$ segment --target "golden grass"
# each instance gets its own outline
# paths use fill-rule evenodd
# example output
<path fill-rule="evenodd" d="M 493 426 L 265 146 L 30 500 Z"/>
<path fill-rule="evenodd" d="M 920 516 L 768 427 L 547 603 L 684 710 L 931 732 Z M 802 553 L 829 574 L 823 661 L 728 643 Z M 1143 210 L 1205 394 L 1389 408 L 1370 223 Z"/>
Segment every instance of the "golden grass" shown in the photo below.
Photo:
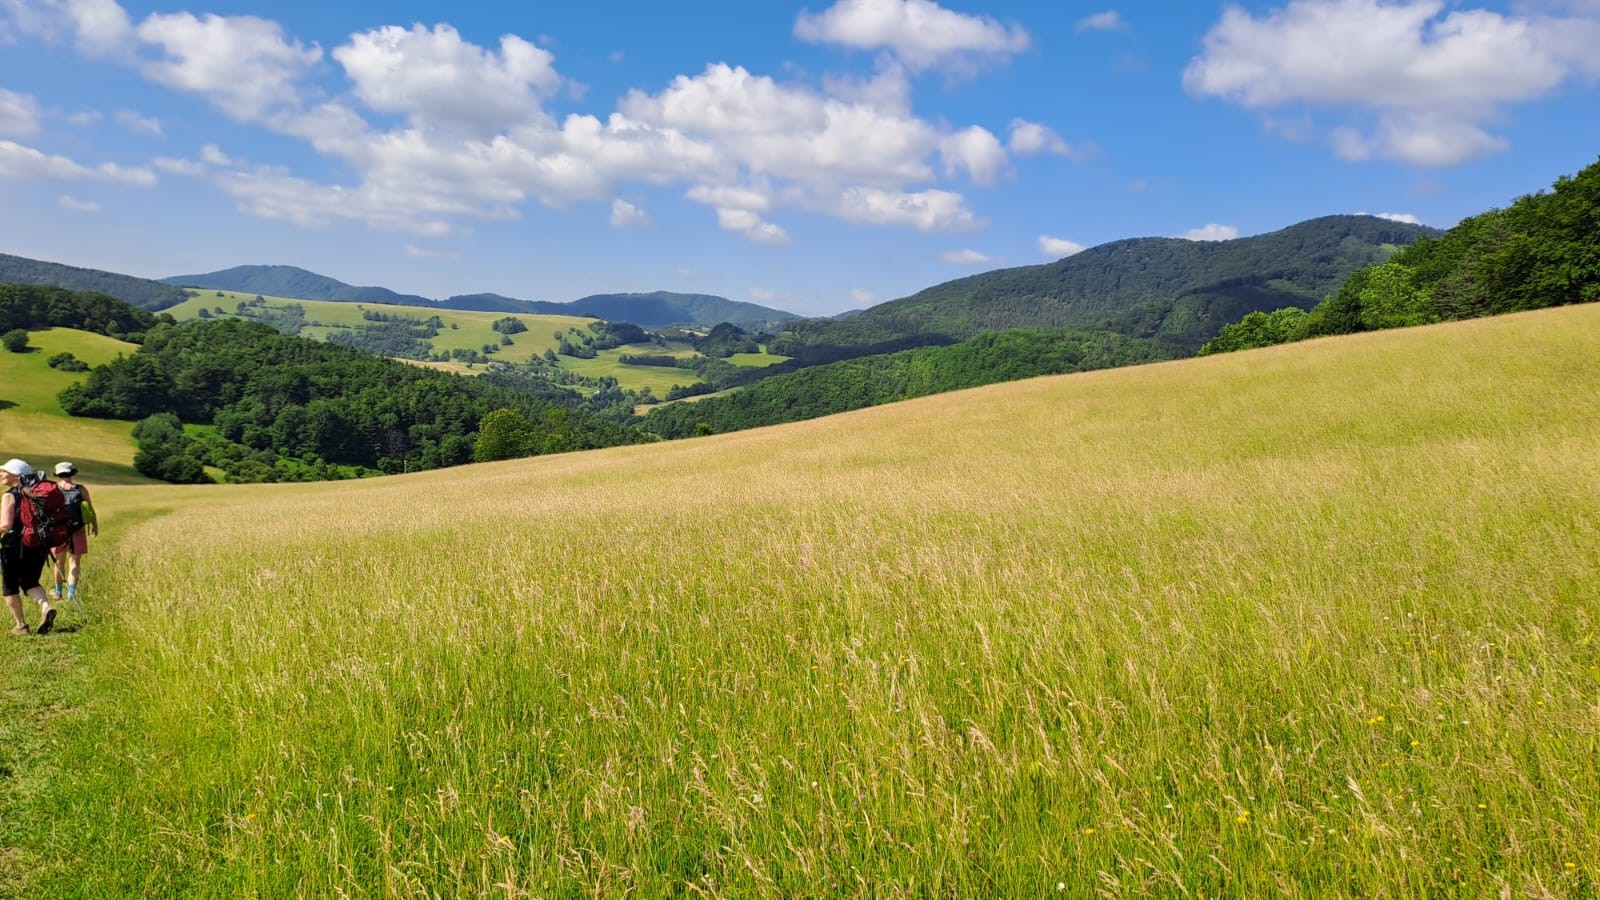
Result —
<path fill-rule="evenodd" d="M 98 651 L 98 699 L 64 737 L 57 846 L 29 846 L 43 889 L 82 884 L 216 896 L 593 894 L 1075 896 L 1592 895 L 1600 883 L 1600 650 L 1594 645 L 1600 587 L 1600 305 L 987 387 L 754 432 L 334 485 L 107 489 L 100 504 L 121 511 L 181 510 L 130 524 L 112 558 L 97 560 L 95 593 L 117 618 Z"/>

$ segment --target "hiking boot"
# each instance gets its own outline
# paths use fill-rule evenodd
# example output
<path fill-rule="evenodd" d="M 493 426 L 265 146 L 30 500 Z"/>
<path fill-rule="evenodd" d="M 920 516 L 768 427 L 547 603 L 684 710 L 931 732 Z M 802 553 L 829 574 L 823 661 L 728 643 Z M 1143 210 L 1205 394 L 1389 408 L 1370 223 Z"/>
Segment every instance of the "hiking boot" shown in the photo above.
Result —
<path fill-rule="evenodd" d="M 60 600 L 61 594 L 59 587 L 53 587 L 47 592 L 51 600 Z"/>
<path fill-rule="evenodd" d="M 44 615 L 37 629 L 37 634 L 42 635 L 49 633 L 52 629 L 57 612 L 53 607 L 45 611 Z"/>
<path fill-rule="evenodd" d="M 12 635 L 26 635 L 30 633 L 29 625 L 23 624 L 13 627 L 10 633 Z"/>

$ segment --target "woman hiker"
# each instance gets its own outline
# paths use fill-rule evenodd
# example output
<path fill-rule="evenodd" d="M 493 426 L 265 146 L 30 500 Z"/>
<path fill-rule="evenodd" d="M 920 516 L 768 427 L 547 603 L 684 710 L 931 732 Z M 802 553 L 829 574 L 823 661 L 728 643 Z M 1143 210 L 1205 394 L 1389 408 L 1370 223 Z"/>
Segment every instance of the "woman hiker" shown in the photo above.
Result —
<path fill-rule="evenodd" d="M 20 459 L 11 459 L 0 466 L 0 485 L 6 489 L 0 496 L 0 579 L 3 583 L 4 599 L 16 622 L 12 635 L 28 634 L 29 628 L 24 617 L 22 594 L 26 593 L 40 604 L 41 620 L 37 630 L 40 635 L 52 630 L 56 613 L 40 583 L 40 576 L 49 555 L 49 547 L 28 547 L 23 544 L 20 489 L 24 479 L 33 477 L 33 468 Z"/>

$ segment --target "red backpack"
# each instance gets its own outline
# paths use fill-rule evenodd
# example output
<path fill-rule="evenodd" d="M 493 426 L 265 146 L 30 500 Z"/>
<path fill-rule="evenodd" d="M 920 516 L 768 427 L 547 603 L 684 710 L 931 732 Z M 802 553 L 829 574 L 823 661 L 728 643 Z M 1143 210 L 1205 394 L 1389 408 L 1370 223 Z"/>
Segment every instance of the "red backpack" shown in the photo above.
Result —
<path fill-rule="evenodd" d="M 34 482 L 24 484 L 17 489 L 18 507 L 21 530 L 21 542 L 24 547 L 52 549 L 70 542 L 71 534 L 66 499 L 56 483 L 45 478 Z"/>

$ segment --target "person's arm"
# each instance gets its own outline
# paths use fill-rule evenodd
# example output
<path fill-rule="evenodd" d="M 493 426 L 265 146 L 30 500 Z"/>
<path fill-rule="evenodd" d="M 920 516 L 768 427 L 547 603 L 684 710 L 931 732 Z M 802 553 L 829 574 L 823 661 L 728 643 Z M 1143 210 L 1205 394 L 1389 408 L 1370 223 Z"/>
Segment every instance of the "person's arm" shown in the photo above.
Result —
<path fill-rule="evenodd" d="M 0 536 L 9 536 L 15 525 L 15 499 L 12 493 L 8 489 L 0 498 Z"/>
<path fill-rule="evenodd" d="M 99 532 L 97 516 L 92 504 L 90 493 L 86 487 L 79 485 L 82 492 L 82 518 L 92 537 L 98 537 Z"/>

